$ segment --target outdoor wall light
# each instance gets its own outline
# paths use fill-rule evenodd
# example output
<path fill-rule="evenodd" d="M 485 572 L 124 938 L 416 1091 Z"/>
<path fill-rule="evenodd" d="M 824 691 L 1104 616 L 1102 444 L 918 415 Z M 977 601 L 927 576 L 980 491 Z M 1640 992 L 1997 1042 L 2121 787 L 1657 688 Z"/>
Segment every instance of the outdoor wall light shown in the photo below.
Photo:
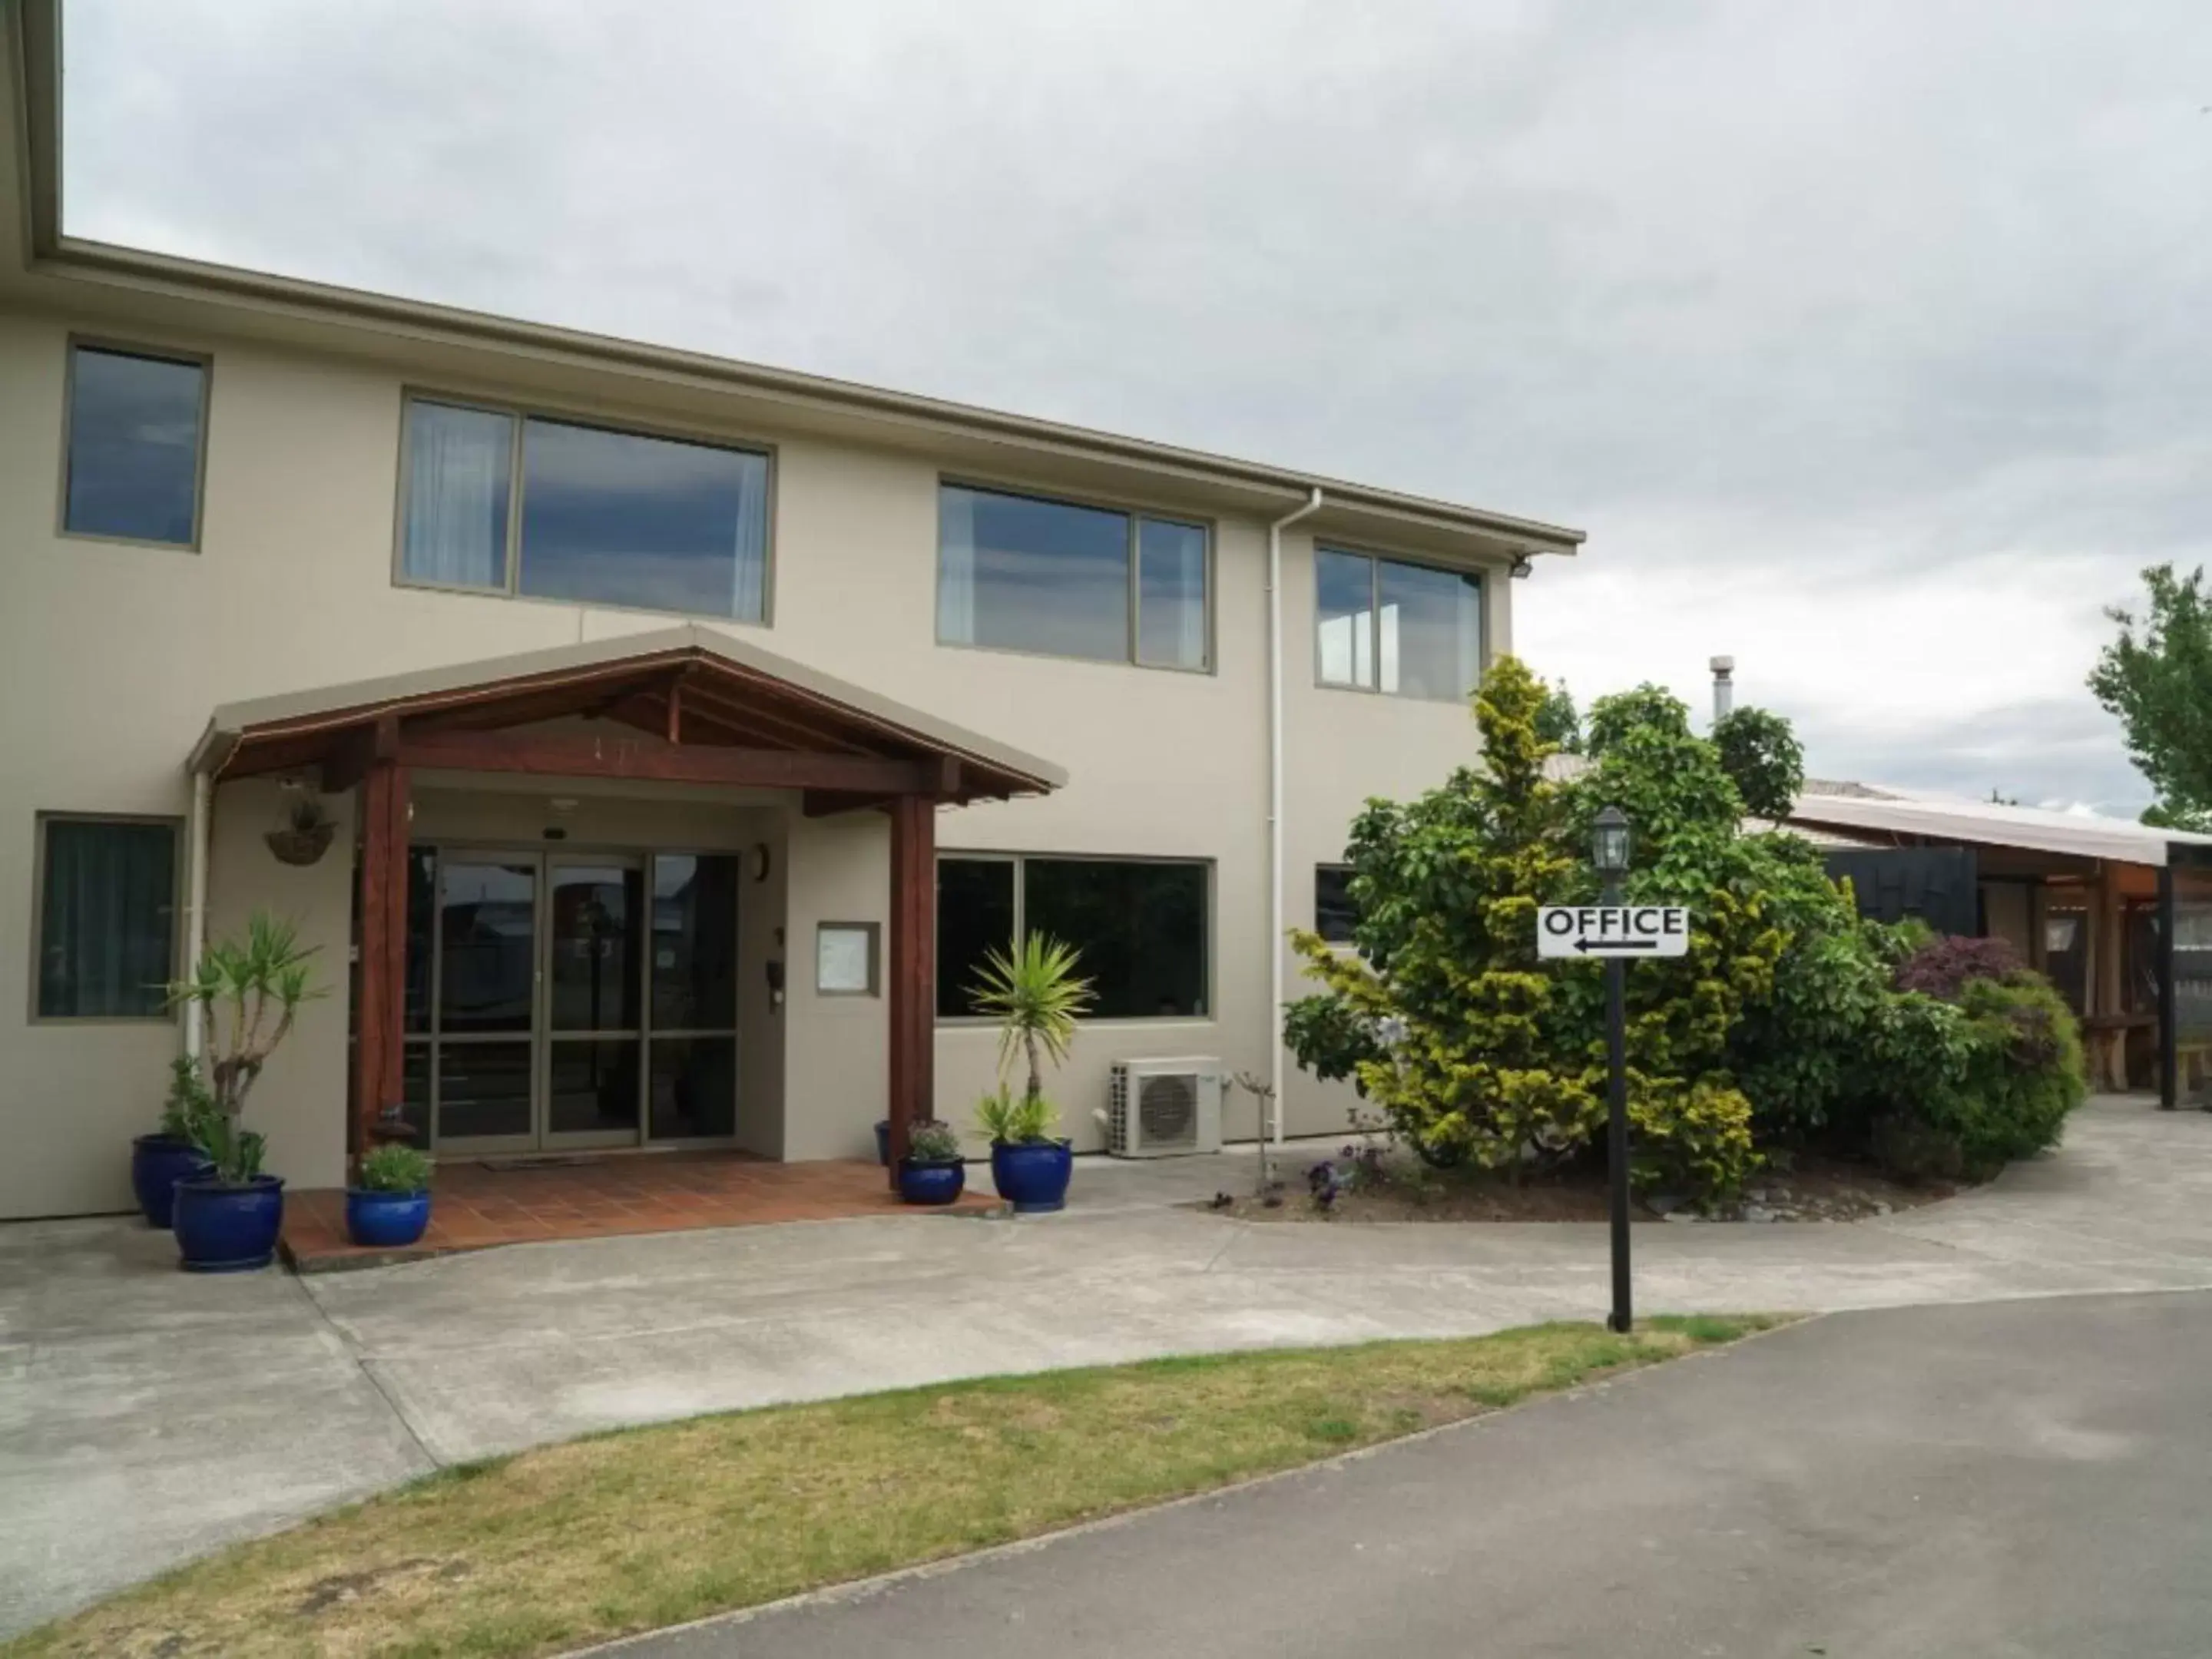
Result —
<path fill-rule="evenodd" d="M 1631 863 L 1631 830 L 1628 819 L 1615 807 L 1609 805 L 1601 810 L 1594 822 L 1592 839 L 1592 866 L 1600 874 L 1611 878 L 1626 873 Z"/>

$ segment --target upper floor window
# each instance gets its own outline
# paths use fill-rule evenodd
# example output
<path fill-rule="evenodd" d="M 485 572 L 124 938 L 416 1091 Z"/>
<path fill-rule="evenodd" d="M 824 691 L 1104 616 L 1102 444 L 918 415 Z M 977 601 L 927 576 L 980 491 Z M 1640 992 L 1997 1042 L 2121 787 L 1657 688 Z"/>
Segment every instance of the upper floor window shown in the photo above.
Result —
<path fill-rule="evenodd" d="M 207 372 L 204 362 L 79 344 L 70 348 L 64 530 L 70 533 L 193 547 L 197 540 Z"/>
<path fill-rule="evenodd" d="M 1437 568 L 1322 547 L 1316 550 L 1317 677 L 1321 684 L 1440 701 L 1463 701 L 1475 690 L 1482 672 L 1481 577 L 1474 573 Z"/>
<path fill-rule="evenodd" d="M 399 569 L 403 581 L 756 622 L 765 617 L 769 457 L 757 452 L 617 431 L 536 416 L 412 398 L 408 404 Z"/>
<path fill-rule="evenodd" d="M 89 818 L 42 815 L 37 821 L 39 865 L 36 1012 L 40 1019 L 165 1018 L 167 988 L 174 975 L 177 827 L 171 820 Z"/>
<path fill-rule="evenodd" d="M 940 489 L 940 551 L 938 636 L 942 642 L 1201 672 L 1209 665 L 1209 553 L 1207 532 L 1201 525 L 945 483 Z"/>

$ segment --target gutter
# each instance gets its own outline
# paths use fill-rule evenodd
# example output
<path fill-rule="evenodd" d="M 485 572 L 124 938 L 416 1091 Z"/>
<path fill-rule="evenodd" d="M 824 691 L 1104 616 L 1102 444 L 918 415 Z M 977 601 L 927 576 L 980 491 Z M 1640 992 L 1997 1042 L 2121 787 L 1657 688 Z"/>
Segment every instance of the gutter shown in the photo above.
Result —
<path fill-rule="evenodd" d="M 1268 525 L 1267 595 L 1269 769 L 1269 921 L 1267 938 L 1271 986 L 1269 1043 L 1272 1095 L 1269 1139 L 1279 1148 L 1284 1142 L 1285 1050 L 1282 1029 L 1286 999 L 1283 951 L 1285 928 L 1285 741 L 1281 571 L 1281 530 L 1320 510 L 1325 501 L 1322 488 L 1314 484 L 1305 504 Z"/>

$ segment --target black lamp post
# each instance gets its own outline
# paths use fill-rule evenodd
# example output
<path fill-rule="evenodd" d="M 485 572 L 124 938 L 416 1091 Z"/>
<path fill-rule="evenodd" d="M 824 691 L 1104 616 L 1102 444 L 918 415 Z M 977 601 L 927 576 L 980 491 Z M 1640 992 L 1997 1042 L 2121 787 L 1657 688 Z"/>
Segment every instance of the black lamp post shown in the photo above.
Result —
<path fill-rule="evenodd" d="M 1629 1217 L 1629 1160 L 1625 1054 L 1625 963 L 1620 957 L 1609 957 L 1604 964 L 1607 979 L 1607 1031 L 1609 1066 L 1609 1151 L 1613 1307 L 1608 1323 L 1613 1331 L 1625 1334 L 1632 1328 Z M 1632 837 L 1629 819 L 1614 806 L 1601 809 L 1593 824 L 1592 861 L 1602 881 L 1602 903 L 1610 906 L 1620 903 L 1622 879 L 1630 866 Z"/>

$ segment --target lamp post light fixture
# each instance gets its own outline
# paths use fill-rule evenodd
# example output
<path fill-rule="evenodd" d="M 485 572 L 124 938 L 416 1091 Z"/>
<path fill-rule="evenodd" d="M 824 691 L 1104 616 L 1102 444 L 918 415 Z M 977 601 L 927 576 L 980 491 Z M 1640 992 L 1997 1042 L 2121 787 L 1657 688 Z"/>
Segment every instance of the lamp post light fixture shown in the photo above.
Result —
<path fill-rule="evenodd" d="M 1632 837 L 1629 819 L 1616 807 L 1608 805 L 1598 813 L 1592 828 L 1592 865 L 1604 880 L 1608 902 L 1616 896 L 1620 881 L 1630 867 Z"/>
<path fill-rule="evenodd" d="M 1609 1131 L 1608 1142 L 1613 1304 L 1608 1325 L 1616 1333 L 1627 1333 L 1632 1327 L 1629 1224 L 1629 1154 L 1626 1082 L 1625 963 L 1617 956 L 1607 959 L 1607 1033 L 1609 1067 Z M 1603 904 L 1620 904 L 1622 878 L 1629 869 L 1632 845 L 1630 820 L 1616 807 L 1608 805 L 1599 812 L 1593 824 L 1592 863 L 1603 881 Z"/>

